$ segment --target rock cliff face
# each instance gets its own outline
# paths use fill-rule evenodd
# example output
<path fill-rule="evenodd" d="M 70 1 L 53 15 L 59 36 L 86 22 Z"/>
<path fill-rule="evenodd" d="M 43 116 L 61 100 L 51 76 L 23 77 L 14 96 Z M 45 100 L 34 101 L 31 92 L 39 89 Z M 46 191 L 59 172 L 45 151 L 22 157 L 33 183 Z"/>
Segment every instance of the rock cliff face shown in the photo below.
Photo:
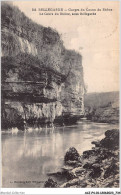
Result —
<path fill-rule="evenodd" d="M 1 18 L 1 33 L 2 41 L 1 39 L 2 56 L 1 60 L 2 64 L 2 127 L 23 126 L 25 122 L 32 124 L 52 123 L 56 118 L 69 115 L 80 116 L 84 114 L 84 105 L 83 101 L 84 91 L 84 84 L 83 75 L 82 58 L 80 54 L 70 50 L 66 50 L 58 32 L 50 28 L 46 28 L 35 23 L 24 15 L 18 8 L 3 2 L 2 1 Z"/>

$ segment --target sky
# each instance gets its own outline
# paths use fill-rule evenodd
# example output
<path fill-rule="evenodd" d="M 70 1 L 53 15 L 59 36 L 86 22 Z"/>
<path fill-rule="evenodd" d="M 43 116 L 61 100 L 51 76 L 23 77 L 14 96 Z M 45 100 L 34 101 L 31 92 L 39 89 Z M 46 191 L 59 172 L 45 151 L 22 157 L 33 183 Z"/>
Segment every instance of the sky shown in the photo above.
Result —
<path fill-rule="evenodd" d="M 88 92 L 98 92 L 119 91 L 119 2 L 117 1 L 85 1 L 32 1 L 17 1 L 13 3 L 18 6 L 20 10 L 24 12 L 26 16 L 27 16 L 37 23 L 47 27 L 51 27 L 57 30 L 61 36 L 65 47 L 68 49 L 73 49 L 78 52 L 82 55 L 82 63 L 84 70 L 84 79 L 87 86 Z M 68 9 L 95 9 L 100 8 L 101 10 L 104 8 L 108 9 L 108 11 L 96 11 L 96 16 L 78 15 L 73 16 L 61 15 L 39 15 L 39 11 L 32 11 L 32 8 L 64 8 L 69 12 Z M 94 11 L 87 11 L 88 13 L 92 13 Z M 74 11 L 69 13 L 76 13 Z M 109 11 L 110 8 L 113 11 Z"/>

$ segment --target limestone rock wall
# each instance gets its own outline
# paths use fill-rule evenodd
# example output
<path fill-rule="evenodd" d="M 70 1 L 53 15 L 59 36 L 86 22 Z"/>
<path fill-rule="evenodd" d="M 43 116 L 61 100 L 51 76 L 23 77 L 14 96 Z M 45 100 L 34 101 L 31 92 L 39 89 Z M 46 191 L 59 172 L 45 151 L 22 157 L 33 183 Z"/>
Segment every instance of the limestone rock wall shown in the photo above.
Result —
<path fill-rule="evenodd" d="M 44 123 L 53 122 L 56 117 L 64 115 L 64 113 L 69 114 L 73 113 L 73 115 L 83 115 L 84 111 L 84 85 L 82 61 L 82 56 L 74 51 L 66 50 L 58 32 L 48 27 L 48 28 L 42 26 L 35 23 L 24 15 L 18 8 L 4 2 L 2 2 L 1 17 L 1 46 L 2 58 L 1 57 L 2 66 L 2 126 L 16 126 L 18 123 L 23 124 L 26 120 L 30 123 Z"/>

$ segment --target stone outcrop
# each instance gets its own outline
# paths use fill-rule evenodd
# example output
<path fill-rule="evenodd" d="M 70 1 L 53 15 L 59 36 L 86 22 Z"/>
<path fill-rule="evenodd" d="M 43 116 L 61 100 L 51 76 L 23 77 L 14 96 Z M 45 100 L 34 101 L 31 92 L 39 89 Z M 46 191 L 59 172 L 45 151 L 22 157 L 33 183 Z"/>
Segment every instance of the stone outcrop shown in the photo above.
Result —
<path fill-rule="evenodd" d="M 50 177 L 47 182 L 46 180 L 44 187 L 47 188 L 56 188 L 57 186 L 57 182 L 53 181 Z"/>
<path fill-rule="evenodd" d="M 50 28 L 44 27 L 35 23 L 24 15 L 18 8 L 3 2 L 2 1 L 1 18 L 1 48 L 2 56 L 1 60 L 2 64 L 2 127 L 22 126 L 26 123 L 35 124 L 51 123 L 58 120 L 63 123 L 70 118 L 75 120 L 84 114 L 84 85 L 82 61 L 82 56 L 74 51 L 66 50 L 60 37 L 57 31 Z"/>
<path fill-rule="evenodd" d="M 73 147 L 69 148 L 69 149 L 66 153 L 66 154 L 64 158 L 65 163 L 68 164 L 68 161 L 74 161 L 78 160 L 79 156 L 79 154 L 75 148 Z"/>
<path fill-rule="evenodd" d="M 63 188 L 73 187 L 84 188 L 109 188 L 107 187 L 114 188 L 119 188 L 119 135 L 119 130 L 118 129 L 114 129 L 110 130 L 105 131 L 105 138 L 100 141 L 97 141 L 91 143 L 96 145 L 93 149 L 86 151 L 85 150 L 81 156 L 76 155 L 79 154 L 75 148 L 70 148 L 65 155 L 66 158 L 69 154 L 69 158 L 65 163 L 65 165 L 60 172 L 58 171 L 57 173 L 51 174 L 51 177 L 58 177 L 60 176 L 62 181 L 62 176 L 64 182 L 66 178 L 66 182 L 58 186 L 58 187 Z M 71 158 L 71 164 L 67 163 Z M 72 158 L 72 156 L 76 156 L 76 158 Z"/>
<path fill-rule="evenodd" d="M 119 123 L 119 92 L 106 92 L 102 93 L 90 93 L 85 95 L 85 115 L 87 118 L 88 119 L 95 122 L 110 123 Z"/>
<path fill-rule="evenodd" d="M 110 123 L 119 123 L 119 105 L 115 107 L 114 107 L 111 105 L 108 106 L 95 108 L 94 108 L 90 110 L 91 109 L 86 109 L 86 115 L 87 119 L 95 122 Z"/>

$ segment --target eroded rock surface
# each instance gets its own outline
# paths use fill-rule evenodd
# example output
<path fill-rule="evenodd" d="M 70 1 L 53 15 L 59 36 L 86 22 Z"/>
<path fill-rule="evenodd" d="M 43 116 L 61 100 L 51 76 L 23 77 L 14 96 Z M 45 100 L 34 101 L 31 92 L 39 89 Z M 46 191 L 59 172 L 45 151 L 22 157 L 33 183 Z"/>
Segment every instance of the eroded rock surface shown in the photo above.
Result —
<path fill-rule="evenodd" d="M 74 51 L 68 50 L 65 48 L 59 34 L 56 30 L 39 25 L 35 23 L 24 15 L 18 8 L 5 2 L 2 2 L 1 17 L 1 44 L 2 60 L 1 58 L 2 66 L 2 125 L 4 127 L 10 127 L 15 126 L 19 127 L 26 122 L 27 123 L 53 123 L 56 119 L 56 122 L 60 121 L 62 125 L 66 120 L 68 124 L 70 121 L 75 122 L 78 118 L 84 114 L 84 85 L 82 61 L 82 56 Z"/>
<path fill-rule="evenodd" d="M 73 147 L 69 149 L 65 155 L 66 158 L 71 152 L 71 154 L 75 154 L 79 157 L 73 158 L 69 155 L 70 160 L 70 156 L 73 163 L 74 160 L 74 164 L 69 165 L 65 165 L 65 167 L 63 167 L 61 172 L 60 172 L 64 179 L 66 178 L 66 182 L 58 187 L 63 188 L 71 187 L 88 188 L 93 188 L 91 187 L 98 188 L 109 188 L 107 187 L 114 188 L 112 187 L 118 188 L 119 186 L 119 131 L 118 129 L 115 129 L 111 130 L 107 130 L 105 133 L 105 138 L 100 141 L 98 141 L 98 145 L 97 147 L 97 142 L 93 142 L 96 146 L 91 150 L 86 151 L 80 156 L 77 155 L 78 154 L 77 150 Z M 69 161 L 65 162 L 65 164 Z"/>

